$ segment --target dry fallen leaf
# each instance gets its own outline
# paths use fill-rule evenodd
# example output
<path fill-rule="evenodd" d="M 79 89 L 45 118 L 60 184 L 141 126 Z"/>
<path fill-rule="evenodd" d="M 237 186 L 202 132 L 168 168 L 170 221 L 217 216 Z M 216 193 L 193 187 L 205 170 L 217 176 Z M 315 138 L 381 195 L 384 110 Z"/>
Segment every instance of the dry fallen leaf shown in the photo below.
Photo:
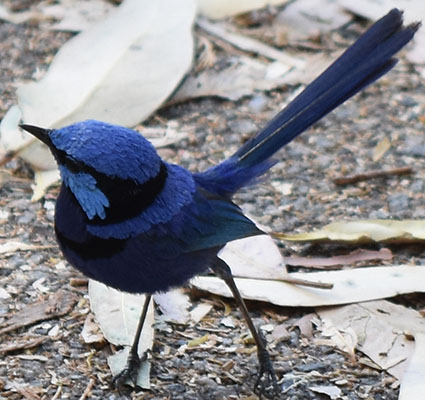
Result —
<path fill-rule="evenodd" d="M 308 389 L 316 393 L 323 394 L 324 394 L 330 398 L 332 400 L 336 400 L 341 398 L 342 390 L 340 389 L 336 386 L 327 386 L 321 385 L 323 386 L 309 386 Z"/>
<path fill-rule="evenodd" d="M 117 346 L 125 346 L 124 349 L 107 358 L 108 363 L 114 376 L 124 368 L 130 346 L 133 340 L 140 317 L 145 297 L 144 295 L 134 295 L 118 291 L 93 280 L 89 280 L 89 295 L 91 308 L 107 341 Z M 139 356 L 142 356 L 146 350 L 151 349 L 153 341 L 153 329 L 152 325 L 154 320 L 153 302 L 151 302 L 148 311 L 139 343 L 138 352 Z M 150 363 L 145 360 L 140 366 L 137 380 L 137 384 L 143 388 L 149 388 L 149 377 Z M 131 381 L 126 382 L 132 386 Z"/>
<path fill-rule="evenodd" d="M 84 0 L 60 0 L 51 4 L 43 2 L 41 5 L 41 11 L 48 17 L 53 18 L 59 22 L 55 23 L 50 29 L 65 31 L 79 32 L 90 28 L 95 23 L 103 19 L 114 7 L 111 3 L 105 0 L 92 0 L 88 1 Z"/>
<path fill-rule="evenodd" d="M 403 220 L 399 221 L 393 220 L 377 220 L 340 221 L 324 226 L 322 229 L 310 232 L 295 234 L 273 233 L 273 236 L 282 240 L 301 242 L 319 241 L 322 242 L 339 242 L 360 244 L 377 242 L 384 243 L 406 243 L 423 242 L 425 239 L 425 220 Z"/>
<path fill-rule="evenodd" d="M 271 237 L 267 235 L 261 235 L 237 240 L 227 243 L 225 247 L 219 252 L 219 257 L 223 259 L 230 267 L 234 277 L 244 277 L 264 279 L 285 279 L 287 276 L 287 272 L 283 262 L 281 253 Z"/>
<path fill-rule="evenodd" d="M 414 334 L 415 340 L 414 350 L 402 379 L 399 396 L 399 400 L 405 400 L 420 399 L 425 392 L 425 382 L 424 378 L 425 374 L 424 362 L 425 358 L 425 332 Z"/>
<path fill-rule="evenodd" d="M 307 307 L 323 305 L 334 305 L 352 303 L 391 297 L 401 294 L 417 292 L 425 292 L 425 266 L 404 266 L 372 267 L 338 271 L 326 271 L 307 273 L 291 273 L 287 276 L 306 280 L 306 276 L 311 281 L 332 283 L 334 288 L 325 290 L 312 287 L 304 287 L 275 280 L 240 278 L 235 279 L 242 296 L 247 299 L 269 302 L 277 305 L 297 307 Z M 206 276 L 207 277 L 197 277 L 191 281 L 192 285 L 202 290 L 226 297 L 233 297 L 224 282 L 218 278 Z"/>
<path fill-rule="evenodd" d="M 195 76 L 189 76 L 184 82 L 173 97 L 171 102 L 180 102 L 194 98 L 210 96 L 215 96 L 232 100 L 237 100 L 244 96 L 250 95 L 256 90 L 270 90 L 281 86 L 288 81 L 286 75 L 291 67 L 280 62 L 271 63 L 248 57 L 241 56 L 236 58 L 228 58 L 224 68 L 220 70 L 213 68 L 205 70 Z"/>
<path fill-rule="evenodd" d="M 192 26 L 195 13 L 195 5 L 193 0 L 182 0 L 177 3 L 172 0 L 160 0 L 153 2 L 146 0 L 125 0 L 120 6 L 113 10 L 107 18 L 69 41 L 63 46 L 55 57 L 46 75 L 41 81 L 27 84 L 18 89 L 18 103 L 23 113 L 24 122 L 45 127 L 58 127 L 89 118 L 93 118 L 126 126 L 134 126 L 155 110 L 173 91 L 191 65 L 193 54 Z"/>
<path fill-rule="evenodd" d="M 234 0 L 230 1 L 226 0 L 197 0 L 199 13 L 210 18 L 217 19 L 231 16 L 272 5 L 284 4 L 288 2 L 288 0 Z"/>
<path fill-rule="evenodd" d="M 410 332 L 415 338 L 417 334 L 423 335 L 425 331 L 425 320 L 417 311 L 386 301 L 375 301 L 321 310 L 316 310 L 322 319 L 332 322 L 338 330 L 353 329 L 358 337 L 358 349 L 369 357 L 376 364 L 381 368 L 386 370 L 401 381 L 415 347 L 415 342 L 409 339 L 405 332 Z M 425 368 L 422 361 L 421 366 L 415 365 L 415 374 L 421 374 L 422 378 L 425 374 Z M 420 355 L 423 351 L 421 341 L 418 350 Z"/>
<path fill-rule="evenodd" d="M 17 241 L 11 240 L 1 243 L 0 244 L 0 254 L 8 254 L 13 253 L 19 251 L 31 251 L 43 249 L 46 249 L 54 247 L 53 245 L 32 245 Z"/>
<path fill-rule="evenodd" d="M 302 257 L 296 256 L 284 257 L 283 261 L 286 265 L 308 267 L 308 268 L 325 269 L 331 267 L 347 265 L 352 265 L 360 261 L 383 260 L 390 261 L 393 257 L 391 250 L 383 248 L 378 251 L 359 249 L 353 251 L 347 254 L 329 257 Z"/>
<path fill-rule="evenodd" d="M 310 38 L 318 35 L 323 32 L 328 32 L 336 29 L 348 23 L 352 20 L 352 16 L 348 13 L 344 11 L 343 7 L 333 0 L 298 0 L 291 3 L 281 11 L 277 18 L 277 22 L 286 27 L 289 43 L 293 43 L 297 41 L 305 41 Z"/>
<path fill-rule="evenodd" d="M 321 345 L 332 346 L 337 348 L 348 355 L 353 362 L 355 359 L 355 352 L 357 345 L 358 341 L 358 337 L 355 331 L 351 327 L 343 328 L 338 327 L 334 325 L 331 319 L 326 318 L 322 318 L 321 324 L 317 326 L 318 330 L 323 334 L 321 335 L 330 339 L 317 338 L 313 340 L 316 345 Z"/>
<path fill-rule="evenodd" d="M 94 315 L 90 313 L 87 316 L 82 330 L 81 335 L 85 343 L 90 344 L 96 343 L 100 343 L 104 342 L 104 337 L 99 328 L 99 325 L 95 322 L 94 317 Z"/>
<path fill-rule="evenodd" d="M 106 18 L 70 40 L 58 51 L 45 76 L 38 82 L 33 82 L 20 86 L 17 91 L 18 106 L 13 106 L 7 113 L 0 124 L 1 144 L 4 150 L 16 152 L 36 169 L 56 169 L 56 164 L 46 146 L 41 146 L 40 142 L 18 128 L 19 122 L 50 128 L 59 127 L 87 119 L 97 119 L 125 126 L 134 126 L 156 110 L 173 91 L 190 68 L 193 56 L 193 45 L 192 28 L 196 9 L 194 0 L 160 0 L 153 2 L 146 0 L 125 0 L 120 6 L 113 9 Z M 35 199 L 44 194 L 44 187 L 39 187 Z"/>
<path fill-rule="evenodd" d="M 374 149 L 373 152 L 373 156 L 372 158 L 374 162 L 376 162 L 380 160 L 386 153 L 391 147 L 391 143 L 389 139 L 385 136 L 377 145 Z"/>

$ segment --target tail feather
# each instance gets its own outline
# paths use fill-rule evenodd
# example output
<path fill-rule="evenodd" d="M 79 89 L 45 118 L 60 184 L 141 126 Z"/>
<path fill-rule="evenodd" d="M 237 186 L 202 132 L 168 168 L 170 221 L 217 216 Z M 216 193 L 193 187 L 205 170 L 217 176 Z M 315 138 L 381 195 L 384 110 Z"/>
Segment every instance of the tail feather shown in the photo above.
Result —
<path fill-rule="evenodd" d="M 271 120 L 266 126 L 247 142 L 232 156 L 218 165 L 200 174 L 194 175 L 198 182 L 204 187 L 217 193 L 230 195 L 241 187 L 251 183 L 274 164 L 269 158 L 285 145 L 317 121 L 348 99 L 389 71 L 398 61 L 393 56 L 412 39 L 420 24 L 403 27 L 402 11 L 394 9 L 378 21 L 351 46 L 341 56 L 286 107 Z"/>

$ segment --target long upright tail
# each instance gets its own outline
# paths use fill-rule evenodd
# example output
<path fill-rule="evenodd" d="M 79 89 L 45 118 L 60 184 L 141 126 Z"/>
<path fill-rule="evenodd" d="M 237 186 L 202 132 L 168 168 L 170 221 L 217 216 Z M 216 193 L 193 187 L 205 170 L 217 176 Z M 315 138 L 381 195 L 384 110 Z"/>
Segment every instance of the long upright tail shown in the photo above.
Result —
<path fill-rule="evenodd" d="M 402 12 L 395 8 L 373 25 L 329 67 L 287 106 L 280 112 L 261 130 L 228 159 L 204 172 L 194 175 L 197 182 L 210 191 L 224 195 L 231 195 L 240 188 L 254 181 L 276 162 L 269 158 L 285 145 L 317 121 L 348 99 L 392 69 L 398 60 L 392 57 L 410 41 L 421 24 L 419 23 L 403 27 Z"/>

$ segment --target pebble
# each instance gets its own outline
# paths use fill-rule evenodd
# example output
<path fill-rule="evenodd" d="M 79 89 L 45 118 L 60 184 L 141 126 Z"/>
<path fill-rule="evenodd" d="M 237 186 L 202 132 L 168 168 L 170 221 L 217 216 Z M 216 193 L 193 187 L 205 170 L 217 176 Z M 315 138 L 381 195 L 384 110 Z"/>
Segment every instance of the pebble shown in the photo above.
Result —
<path fill-rule="evenodd" d="M 398 193 L 388 196 L 388 202 L 390 213 L 397 213 L 408 209 L 409 207 L 409 197 L 407 194 L 403 193 Z"/>
<path fill-rule="evenodd" d="M 35 218 L 35 214 L 29 211 L 24 211 L 22 215 L 20 215 L 17 221 L 18 224 L 28 224 L 34 220 Z"/>
<path fill-rule="evenodd" d="M 319 362 L 314 362 L 301 365 L 296 368 L 298 370 L 304 372 L 309 372 L 313 371 L 322 370 L 326 368 L 326 364 L 323 362 L 317 361 Z"/>
<path fill-rule="evenodd" d="M 171 393 L 184 393 L 186 389 L 185 386 L 185 385 L 179 383 L 169 384 L 168 388 Z"/>
<path fill-rule="evenodd" d="M 399 104 L 404 106 L 407 107 L 413 107 L 417 105 L 419 105 L 418 104 L 417 100 L 410 96 L 404 96 L 399 100 Z"/>
<path fill-rule="evenodd" d="M 267 107 L 269 100 L 266 95 L 261 94 L 257 94 L 259 95 L 254 95 L 251 99 L 248 104 L 249 107 L 252 112 L 257 113 L 264 111 Z"/>
<path fill-rule="evenodd" d="M 415 180 L 410 186 L 409 190 L 415 193 L 423 193 L 424 191 L 424 181 L 422 180 Z"/>
<path fill-rule="evenodd" d="M 388 212 L 387 212 L 384 210 L 374 210 L 370 212 L 369 217 L 371 219 L 387 219 L 389 216 Z"/>
<path fill-rule="evenodd" d="M 240 134 L 247 134 L 247 135 L 255 133 L 258 131 L 258 126 L 251 120 L 247 119 L 243 119 L 241 120 L 237 120 L 229 121 L 228 125 L 233 132 Z"/>

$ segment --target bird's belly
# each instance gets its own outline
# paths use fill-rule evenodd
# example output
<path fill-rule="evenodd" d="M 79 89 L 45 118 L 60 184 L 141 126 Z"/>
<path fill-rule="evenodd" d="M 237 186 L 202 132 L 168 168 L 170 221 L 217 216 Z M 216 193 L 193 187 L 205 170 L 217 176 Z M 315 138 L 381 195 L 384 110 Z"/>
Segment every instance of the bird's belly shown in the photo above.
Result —
<path fill-rule="evenodd" d="M 120 290 L 132 293 L 153 293 L 181 285 L 194 276 L 203 272 L 208 268 L 218 251 L 218 247 L 185 252 L 182 248 L 173 248 L 173 240 L 168 240 L 157 235 L 153 237 L 146 234 L 125 239 L 101 238 L 90 234 L 87 229 L 87 218 L 70 192 L 66 187 L 62 186 L 61 192 L 56 203 L 55 224 L 55 229 L 57 240 L 66 260 L 88 277 Z"/>
<path fill-rule="evenodd" d="M 87 244 L 87 249 L 82 249 L 80 242 L 76 247 L 57 232 L 57 238 L 61 249 L 67 261 L 85 275 L 116 289 L 131 293 L 152 293 L 160 291 L 165 291 L 173 287 L 181 286 L 193 277 L 206 271 L 216 255 L 218 249 L 206 249 L 199 251 L 179 254 L 175 256 L 169 256 L 165 253 L 159 254 L 150 247 L 148 243 L 143 243 L 143 239 L 136 238 L 119 241 L 112 239 L 97 239 L 96 243 Z"/>

